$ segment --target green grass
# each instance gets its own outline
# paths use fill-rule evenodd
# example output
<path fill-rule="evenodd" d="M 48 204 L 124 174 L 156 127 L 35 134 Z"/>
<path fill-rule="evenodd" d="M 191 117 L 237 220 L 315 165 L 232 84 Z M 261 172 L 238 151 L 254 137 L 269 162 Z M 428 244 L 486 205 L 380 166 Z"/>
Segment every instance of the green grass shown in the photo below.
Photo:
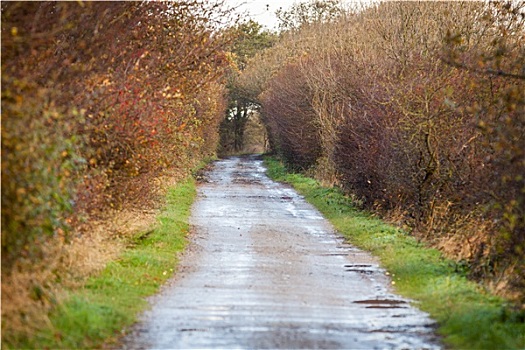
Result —
<path fill-rule="evenodd" d="M 275 180 L 291 184 L 331 222 L 337 230 L 347 238 L 349 242 L 379 257 L 383 266 L 389 271 L 395 284 L 396 290 L 402 295 L 415 300 L 419 308 L 429 313 L 439 324 L 438 332 L 447 346 L 460 349 L 525 349 L 525 311 L 513 311 L 505 300 L 489 294 L 475 283 L 468 280 L 464 274 L 457 272 L 457 264 L 442 257 L 439 251 L 428 248 L 403 231 L 385 223 L 368 213 L 356 209 L 349 198 L 336 189 L 322 187 L 314 180 L 298 174 L 288 173 L 282 163 L 275 159 L 267 157 L 265 161 L 269 176 Z"/>
<path fill-rule="evenodd" d="M 190 179 L 169 191 L 164 209 L 158 218 L 159 223 L 157 228 L 149 232 L 137 236 L 119 259 L 108 264 L 100 274 L 89 279 L 83 289 L 71 292 L 69 296 L 51 316 L 51 323 L 48 328 L 15 347 L 26 348 L 64 348 L 71 349 L 100 347 L 103 343 L 117 339 L 124 328 L 132 324 L 136 319 L 137 315 L 147 307 L 146 297 L 154 294 L 165 281 L 172 275 L 177 263 L 177 253 L 183 250 L 186 244 L 186 236 L 189 228 L 188 221 L 191 206 L 196 194 L 194 179 Z"/>

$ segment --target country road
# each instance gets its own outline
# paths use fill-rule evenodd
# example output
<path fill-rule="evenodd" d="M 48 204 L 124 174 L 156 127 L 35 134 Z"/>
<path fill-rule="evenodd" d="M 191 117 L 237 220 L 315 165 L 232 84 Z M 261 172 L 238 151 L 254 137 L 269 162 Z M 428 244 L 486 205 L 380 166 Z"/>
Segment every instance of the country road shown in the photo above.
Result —
<path fill-rule="evenodd" d="M 122 346 L 127 349 L 181 349 L 194 348 L 251 349 L 266 348 L 305 349 L 320 348 L 343 349 L 437 349 L 442 347 L 434 333 L 434 322 L 424 313 L 413 307 L 409 301 L 393 293 L 390 280 L 375 258 L 345 242 L 319 213 L 290 187 L 274 182 L 267 177 L 261 160 L 253 156 L 228 158 L 215 163 L 198 190 L 198 197 L 192 209 L 191 223 L 193 227 L 190 246 L 181 259 L 179 270 L 158 296 L 151 299 L 152 306 L 123 341 Z"/>

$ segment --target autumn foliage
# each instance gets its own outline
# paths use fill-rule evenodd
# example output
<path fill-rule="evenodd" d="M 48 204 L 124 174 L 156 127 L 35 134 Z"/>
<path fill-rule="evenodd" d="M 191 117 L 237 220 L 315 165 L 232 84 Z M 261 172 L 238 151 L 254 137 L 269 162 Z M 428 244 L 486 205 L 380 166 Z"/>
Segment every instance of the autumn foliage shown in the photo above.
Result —
<path fill-rule="evenodd" d="M 230 14 L 219 4 L 196 0 L 169 2 L 1 2 L 2 28 L 2 195 L 2 329 L 4 334 L 30 333 L 41 325 L 32 314 L 52 307 L 54 300 L 53 286 L 67 279 L 63 267 L 69 242 L 88 234 L 90 222 L 104 217 L 108 211 L 132 207 L 147 207 L 162 176 L 182 176 L 201 160 L 215 154 L 219 140 L 218 130 L 228 108 L 238 117 L 224 123 L 238 145 L 248 108 L 260 107 L 263 120 L 268 129 L 270 144 L 292 167 L 307 171 L 324 183 L 339 186 L 364 207 L 384 216 L 469 267 L 470 274 L 503 294 L 523 301 L 525 284 L 525 10 L 522 2 L 384 2 L 351 9 L 340 9 L 337 1 L 312 1 L 279 13 L 282 23 L 279 41 L 250 21 L 234 30 L 223 30 Z M 233 77 L 228 105 L 226 71 Z M 231 47 L 234 33 L 241 29 L 241 40 Z"/>
<path fill-rule="evenodd" d="M 228 63 L 222 50 L 226 39 L 213 31 L 210 16 L 214 8 L 191 2 L 151 3 L 118 2 L 77 4 L 71 3 L 10 3 L 2 5 L 2 228 L 3 263 L 22 252 L 30 239 L 41 234 L 57 234 L 58 228 L 67 226 L 67 209 L 89 213 L 104 211 L 106 207 L 122 206 L 127 200 L 147 197 L 149 181 L 167 169 L 183 168 L 203 157 L 214 154 L 217 140 L 217 126 L 224 110 L 222 72 Z"/>
<path fill-rule="evenodd" d="M 52 241 L 68 242 L 71 238 L 81 236 L 94 218 L 103 218 L 108 211 L 128 207 L 146 207 L 154 194 L 159 177 L 172 174 L 183 176 L 203 158 L 215 155 L 218 141 L 218 128 L 226 109 L 223 73 L 229 62 L 225 53 L 230 39 L 219 30 L 230 15 L 221 5 L 189 0 L 173 2 L 15 2 L 2 3 L 2 241 L 2 290 L 9 285 L 11 271 L 21 271 L 25 265 L 36 267 L 49 256 L 59 259 L 62 253 L 48 249 Z M 40 274 L 48 277 L 44 280 L 33 279 L 27 289 L 39 290 L 33 297 L 35 303 L 47 304 L 45 291 L 64 277 L 55 268 Z M 3 312 L 3 326 L 16 327 L 17 321 Z M 13 306 L 12 293 L 2 293 L 3 304 Z"/>
<path fill-rule="evenodd" d="M 246 75 L 259 82 L 263 115 L 269 128 L 273 147 L 292 166 L 306 170 L 325 183 L 339 186 L 355 197 L 362 206 L 380 213 L 470 267 L 472 277 L 485 280 L 495 290 L 520 300 L 525 284 L 525 59 L 525 10 L 523 3 L 405 2 L 386 2 L 358 9 L 337 10 L 338 18 L 310 15 L 312 8 L 300 15 L 290 14 L 284 16 L 288 30 L 275 47 L 258 56 L 246 70 Z M 262 67 L 271 73 L 260 74 Z M 303 11 L 297 6 L 290 11 Z M 317 2 L 310 2 L 314 11 Z"/>

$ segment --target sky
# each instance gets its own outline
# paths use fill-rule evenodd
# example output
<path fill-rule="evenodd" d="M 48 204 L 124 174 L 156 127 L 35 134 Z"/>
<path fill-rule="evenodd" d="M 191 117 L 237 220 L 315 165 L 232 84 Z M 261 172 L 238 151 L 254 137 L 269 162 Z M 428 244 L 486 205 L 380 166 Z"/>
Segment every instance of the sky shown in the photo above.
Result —
<path fill-rule="evenodd" d="M 277 18 L 274 13 L 280 8 L 284 10 L 289 9 L 293 4 L 302 1 L 294 0 L 227 0 L 226 3 L 231 6 L 239 6 L 237 12 L 247 12 L 252 19 L 272 30 L 277 29 L 278 25 Z"/>
<path fill-rule="evenodd" d="M 275 13 L 278 9 L 287 10 L 294 4 L 297 3 L 307 2 L 310 0 L 225 0 L 226 5 L 233 7 L 237 7 L 237 13 L 247 13 L 255 21 L 263 25 L 268 29 L 274 30 L 278 30 L 278 21 Z M 342 0 L 343 4 L 355 3 L 368 4 L 374 1 L 372 0 Z"/>

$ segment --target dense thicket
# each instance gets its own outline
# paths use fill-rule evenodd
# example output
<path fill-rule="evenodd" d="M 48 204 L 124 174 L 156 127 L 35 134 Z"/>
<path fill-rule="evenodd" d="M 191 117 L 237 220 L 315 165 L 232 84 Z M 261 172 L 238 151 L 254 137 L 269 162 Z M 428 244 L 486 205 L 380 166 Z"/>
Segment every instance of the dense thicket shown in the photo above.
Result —
<path fill-rule="evenodd" d="M 106 211 L 130 206 L 141 207 L 152 197 L 155 181 L 163 174 L 184 174 L 205 157 L 215 154 L 218 141 L 218 127 L 226 110 L 224 72 L 230 61 L 225 52 L 231 39 L 221 31 L 229 15 L 221 6 L 200 1 L 184 0 L 171 2 L 2 2 L 2 138 L 1 142 L 2 162 L 1 222 L 2 228 L 2 331 L 10 337 L 22 329 L 30 334 L 39 324 L 32 324 L 32 313 L 39 313 L 38 305 L 48 305 L 52 298 L 47 292 L 68 274 L 57 267 L 63 252 L 48 248 L 55 242 L 81 236 L 80 228 L 90 224 L 95 217 L 103 217 Z"/>
<path fill-rule="evenodd" d="M 27 243 L 37 236 L 65 233 L 70 211 L 90 213 L 121 205 L 126 200 L 146 197 L 152 179 L 166 169 L 181 168 L 216 151 L 217 128 L 224 110 L 223 86 L 220 79 L 227 61 L 223 52 L 225 38 L 214 32 L 210 17 L 214 9 L 192 1 L 168 3 L 152 3 L 120 2 L 76 4 L 58 2 L 2 3 L 2 256 L 3 266 L 16 256 L 26 254 Z"/>
<path fill-rule="evenodd" d="M 470 266 L 474 277 L 491 279 L 493 288 L 512 292 L 517 297 L 525 286 L 525 73 L 525 8 L 523 3 L 409 2 L 385 2 L 357 11 L 345 11 L 335 20 L 324 21 L 306 11 L 303 16 L 289 16 L 285 18 L 300 18 L 272 49 L 257 57 L 244 73 L 258 83 L 263 112 L 274 148 L 292 165 L 311 171 L 320 181 L 338 185 L 357 197 L 364 207 L 375 210 L 409 228 L 421 238 L 433 243 Z M 302 11 L 299 6 L 290 11 Z M 271 73 L 261 74 L 262 68 Z"/>

